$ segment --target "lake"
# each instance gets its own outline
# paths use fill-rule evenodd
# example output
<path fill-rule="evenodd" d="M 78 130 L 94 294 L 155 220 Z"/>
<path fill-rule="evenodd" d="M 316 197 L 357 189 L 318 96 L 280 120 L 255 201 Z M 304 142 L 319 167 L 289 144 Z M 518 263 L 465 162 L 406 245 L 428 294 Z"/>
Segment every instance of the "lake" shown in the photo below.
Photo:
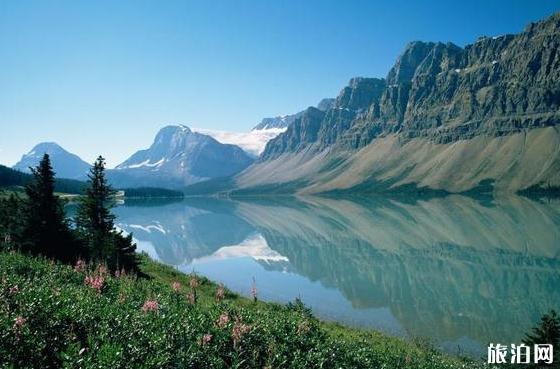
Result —
<path fill-rule="evenodd" d="M 485 353 L 488 342 L 508 344 L 518 342 L 547 309 L 560 308 L 560 200 L 535 201 L 520 197 L 481 199 L 454 195 L 429 199 L 402 197 L 394 199 L 376 197 L 326 198 L 321 197 L 240 199 L 189 198 L 184 200 L 129 200 L 115 209 L 118 226 L 133 235 L 139 250 L 186 273 L 195 272 L 223 284 L 233 291 L 249 296 L 254 277 L 260 300 L 287 302 L 299 297 L 321 318 L 359 327 L 372 327 L 394 335 L 408 338 L 425 337 L 445 351 L 473 355 Z"/>

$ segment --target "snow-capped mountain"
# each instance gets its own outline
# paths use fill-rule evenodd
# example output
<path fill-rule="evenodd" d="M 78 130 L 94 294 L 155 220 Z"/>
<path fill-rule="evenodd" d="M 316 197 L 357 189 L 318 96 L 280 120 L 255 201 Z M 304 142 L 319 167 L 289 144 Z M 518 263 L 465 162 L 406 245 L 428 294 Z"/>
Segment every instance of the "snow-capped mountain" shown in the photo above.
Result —
<path fill-rule="evenodd" d="M 180 188 L 186 185 L 213 178 L 230 176 L 243 170 L 253 162 L 252 158 L 240 148 L 234 145 L 221 143 L 207 135 L 193 131 L 185 125 L 171 125 L 163 128 L 158 132 L 152 145 L 147 149 L 138 151 L 125 161 L 112 170 L 108 171 L 108 176 L 115 187 L 134 187 L 151 186 L 169 188 Z"/>
<path fill-rule="evenodd" d="M 43 142 L 36 145 L 31 151 L 21 157 L 23 158 L 12 167 L 14 169 L 29 173 L 31 172 L 29 168 L 37 166 L 45 153 L 49 155 L 52 165 L 57 177 L 62 178 L 81 179 L 85 179 L 90 168 L 90 164 L 89 164 L 76 155 L 67 151 L 57 144 L 53 142 Z"/>
<path fill-rule="evenodd" d="M 249 132 L 235 132 L 207 129 L 193 128 L 194 131 L 211 136 L 221 143 L 237 145 L 252 156 L 257 157 L 263 152 L 268 142 L 269 141 L 285 131 L 296 119 L 302 116 L 303 111 L 293 114 L 274 117 L 265 118 Z M 329 110 L 333 106 L 335 99 L 331 98 L 324 98 L 317 105 L 317 109 L 324 111 Z"/>
<path fill-rule="evenodd" d="M 300 112 L 293 114 L 286 115 L 274 117 L 263 118 L 261 122 L 253 128 L 253 131 L 258 130 L 281 129 L 285 129 L 292 124 L 295 120 L 303 115 L 304 111 L 300 111 Z M 316 108 L 322 111 L 326 111 L 332 108 L 336 99 L 330 98 L 324 98 L 317 104 Z"/>
<path fill-rule="evenodd" d="M 218 141 L 225 144 L 232 144 L 238 146 L 253 157 L 257 157 L 261 154 L 269 140 L 270 140 L 286 130 L 285 128 L 254 129 L 249 132 L 232 132 L 216 130 L 194 128 L 193 130 L 197 132 L 211 136 Z"/>

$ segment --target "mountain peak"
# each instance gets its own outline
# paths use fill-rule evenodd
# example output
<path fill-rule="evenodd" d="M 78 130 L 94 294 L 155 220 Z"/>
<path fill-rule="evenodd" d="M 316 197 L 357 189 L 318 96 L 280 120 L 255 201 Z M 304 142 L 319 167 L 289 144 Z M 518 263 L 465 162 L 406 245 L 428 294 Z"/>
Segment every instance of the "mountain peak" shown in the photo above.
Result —
<path fill-rule="evenodd" d="M 27 154 L 23 155 L 19 162 L 14 165 L 13 168 L 14 169 L 29 173 L 30 169 L 28 168 L 37 166 L 45 154 L 49 155 L 54 170 L 59 178 L 84 179 L 91 166 L 76 155 L 69 152 L 55 142 L 42 142 L 35 145 Z"/>

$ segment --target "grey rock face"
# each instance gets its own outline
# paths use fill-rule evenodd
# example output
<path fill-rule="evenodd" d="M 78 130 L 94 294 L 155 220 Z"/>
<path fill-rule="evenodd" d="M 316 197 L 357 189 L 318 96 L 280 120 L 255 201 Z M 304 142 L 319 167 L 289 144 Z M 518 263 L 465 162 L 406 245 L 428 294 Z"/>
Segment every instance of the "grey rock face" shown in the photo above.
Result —
<path fill-rule="evenodd" d="M 22 156 L 21 160 L 13 166 L 13 169 L 19 170 L 27 173 L 31 172 L 29 168 L 37 166 L 45 153 L 49 155 L 52 165 L 57 177 L 61 178 L 80 179 L 85 179 L 89 170 L 90 165 L 75 154 L 70 153 L 54 142 L 44 142 L 38 144 L 28 153 Z"/>
<path fill-rule="evenodd" d="M 311 145 L 318 151 L 332 145 L 347 149 L 355 149 L 365 146 L 377 137 L 398 132 L 403 140 L 415 137 L 427 137 L 437 143 L 448 143 L 481 135 L 502 136 L 538 127 L 557 125 L 560 120 L 560 18 L 560 12 L 543 21 L 529 25 L 521 34 L 495 37 L 482 37 L 475 43 L 462 48 L 451 43 L 413 42 L 408 45 L 385 79 L 365 78 L 354 78 L 341 92 L 332 107 L 326 111 L 322 122 L 313 124 L 313 131 L 308 134 L 301 131 L 301 127 L 291 127 L 282 135 L 270 143 L 261 158 L 273 158 L 288 150 L 298 150 Z M 298 136 L 308 138 L 285 146 L 286 140 L 293 141 Z M 317 137 L 313 142 L 308 141 L 309 136 Z"/>
<path fill-rule="evenodd" d="M 287 115 L 270 118 L 264 118 L 258 125 L 253 128 L 253 130 L 259 130 L 275 128 L 286 128 L 290 126 L 295 120 L 299 118 L 304 114 L 305 110 L 294 114 Z M 334 107 L 335 103 L 335 98 L 324 98 L 317 104 L 316 108 L 324 112 Z"/>

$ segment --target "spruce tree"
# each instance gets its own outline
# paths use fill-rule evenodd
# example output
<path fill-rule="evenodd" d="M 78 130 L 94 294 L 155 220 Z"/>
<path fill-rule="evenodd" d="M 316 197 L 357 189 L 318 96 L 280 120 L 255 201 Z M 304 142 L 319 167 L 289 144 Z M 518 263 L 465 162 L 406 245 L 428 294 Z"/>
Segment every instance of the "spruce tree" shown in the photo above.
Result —
<path fill-rule="evenodd" d="M 531 333 L 526 334 L 526 338 L 524 339 L 524 343 L 531 345 L 536 344 L 552 344 L 555 350 L 559 347 L 560 339 L 560 319 L 555 311 L 553 309 L 548 313 L 543 315 L 541 318 L 540 324 L 533 328 Z"/>
<path fill-rule="evenodd" d="M 39 253 L 65 261 L 69 261 L 75 258 L 79 251 L 74 241 L 67 221 L 65 217 L 63 206 L 58 196 L 54 194 L 55 174 L 52 168 L 49 155 L 45 153 L 37 168 L 31 168 L 33 180 L 26 186 L 25 190 L 27 197 L 24 204 L 22 237 L 21 244 L 24 251 Z"/>
<path fill-rule="evenodd" d="M 90 258 L 96 260 L 104 262 L 112 269 L 124 268 L 130 270 L 137 270 L 137 265 L 135 251 L 136 247 L 131 236 L 125 236 L 114 228 L 114 216 L 111 211 L 114 206 L 114 196 L 115 192 L 108 183 L 105 176 L 105 158 L 99 156 L 88 174 L 88 186 L 84 196 L 80 201 L 76 221 L 77 228 L 87 246 Z"/>

